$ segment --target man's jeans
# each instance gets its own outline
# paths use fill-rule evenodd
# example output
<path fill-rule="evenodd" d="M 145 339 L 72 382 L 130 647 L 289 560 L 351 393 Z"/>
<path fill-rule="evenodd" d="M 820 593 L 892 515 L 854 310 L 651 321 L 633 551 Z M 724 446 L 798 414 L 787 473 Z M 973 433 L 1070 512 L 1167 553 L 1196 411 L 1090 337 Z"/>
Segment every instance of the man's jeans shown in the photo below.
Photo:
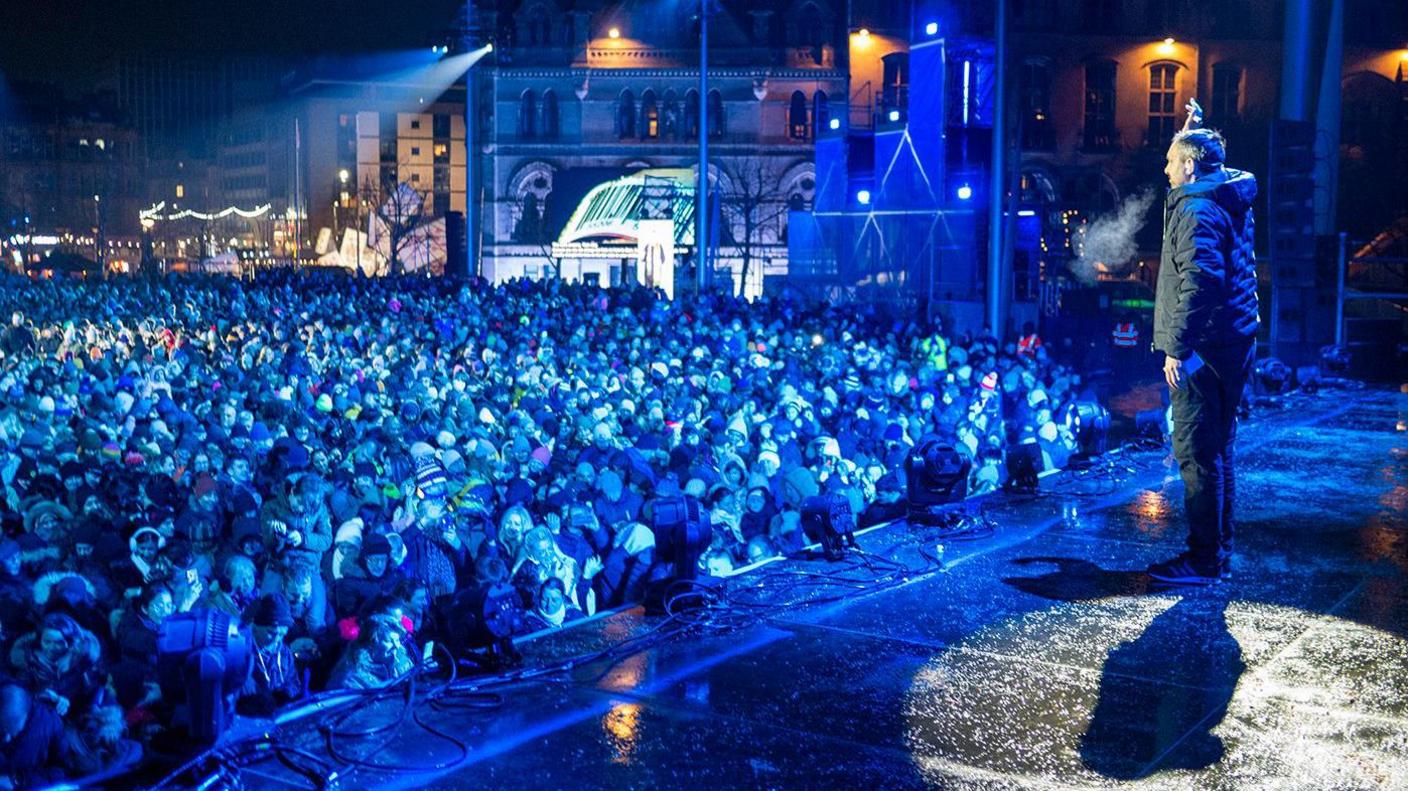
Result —
<path fill-rule="evenodd" d="M 1194 562 L 1213 567 L 1231 554 L 1233 538 L 1233 512 L 1235 493 L 1233 446 L 1236 433 L 1236 413 L 1255 360 L 1255 343 L 1198 351 L 1206 363 L 1184 381 L 1183 387 L 1171 392 L 1174 458 L 1178 461 L 1185 486 L 1185 505 L 1189 526 L 1188 547 Z"/>

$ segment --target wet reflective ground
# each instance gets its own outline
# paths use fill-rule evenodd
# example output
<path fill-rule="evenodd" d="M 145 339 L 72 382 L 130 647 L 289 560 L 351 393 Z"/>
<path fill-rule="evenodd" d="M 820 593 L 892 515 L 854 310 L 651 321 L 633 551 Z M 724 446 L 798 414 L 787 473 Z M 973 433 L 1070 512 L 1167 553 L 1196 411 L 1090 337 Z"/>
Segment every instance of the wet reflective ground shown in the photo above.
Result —
<path fill-rule="evenodd" d="M 1331 392 L 1260 415 L 1239 437 L 1239 540 L 1233 580 L 1206 590 L 1152 589 L 1141 571 L 1182 548 L 1181 484 L 1161 452 L 1120 454 L 1112 465 L 1087 476 L 1045 480 L 1043 497 L 1004 497 L 986 506 L 999 529 L 982 540 L 957 541 L 895 524 L 860 537 L 863 548 L 916 569 L 902 584 L 835 602 L 772 610 L 745 628 L 679 637 L 617 662 L 587 666 L 566 678 L 505 688 L 499 708 L 420 711 L 424 720 L 463 741 L 468 755 L 449 770 L 405 774 L 357 769 L 343 786 L 614 788 L 740 787 L 1013 789 L 1018 788 L 1360 789 L 1408 787 L 1408 437 L 1408 396 L 1393 392 Z M 530 663 L 582 653 L 647 632 L 655 622 L 634 611 L 591 622 L 523 646 Z M 407 727 L 375 754 L 375 759 L 428 765 L 460 759 L 457 746 L 420 728 Z M 763 587 L 756 595 L 791 602 L 836 593 Z M 772 579 L 826 565 L 790 561 L 770 567 Z M 277 785 L 285 774 L 244 775 L 252 786 Z M 289 743 L 317 745 L 317 735 L 291 733 Z M 943 542 L 943 570 L 929 561 Z"/>

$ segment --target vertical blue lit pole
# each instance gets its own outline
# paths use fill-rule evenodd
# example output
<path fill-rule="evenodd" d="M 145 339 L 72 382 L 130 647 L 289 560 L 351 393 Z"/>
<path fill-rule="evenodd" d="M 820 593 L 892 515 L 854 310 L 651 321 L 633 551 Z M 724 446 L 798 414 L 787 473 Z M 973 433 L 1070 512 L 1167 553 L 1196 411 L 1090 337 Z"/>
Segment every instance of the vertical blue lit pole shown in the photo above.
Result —
<path fill-rule="evenodd" d="M 465 111 L 464 115 L 466 155 L 465 166 L 465 201 L 464 222 L 465 244 L 465 275 L 471 277 L 480 275 L 476 264 L 478 213 L 478 198 L 476 166 L 476 123 L 475 112 L 477 94 L 472 64 L 465 72 Z M 474 0 L 465 0 L 464 14 L 465 18 L 461 46 L 462 53 L 471 53 L 477 46 L 474 28 Z"/>
<path fill-rule="evenodd" d="M 708 151 L 709 120 L 708 115 L 708 73 L 707 56 L 708 48 L 708 0 L 700 0 L 700 78 L 698 118 L 699 148 L 698 182 L 696 190 L 696 289 L 702 294 L 706 284 L 706 272 L 709 256 Z"/>
<path fill-rule="evenodd" d="M 987 278 L 987 321 L 995 337 L 1001 342 L 1005 332 L 1005 276 L 1003 262 L 1003 215 L 1005 200 L 1006 108 L 1007 0 L 997 0 L 994 104 L 992 140 L 990 202 L 990 221 Z"/>

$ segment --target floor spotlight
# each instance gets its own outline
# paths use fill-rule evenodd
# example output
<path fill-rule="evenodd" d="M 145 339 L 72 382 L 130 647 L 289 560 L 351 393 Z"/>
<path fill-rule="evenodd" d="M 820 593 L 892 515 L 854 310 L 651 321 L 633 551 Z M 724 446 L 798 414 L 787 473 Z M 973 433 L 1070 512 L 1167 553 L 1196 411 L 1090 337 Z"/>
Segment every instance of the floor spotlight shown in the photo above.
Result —
<path fill-rule="evenodd" d="M 946 521 L 941 515 L 942 507 L 961 501 L 967 497 L 969 476 L 972 468 L 972 460 L 967 454 L 936 439 L 928 439 L 913 448 L 905 460 L 905 470 L 909 521 L 923 524 Z"/>
<path fill-rule="evenodd" d="M 1070 432 L 1076 438 L 1081 456 L 1090 457 L 1101 455 L 1107 450 L 1108 434 L 1110 423 L 1110 414 L 1106 408 L 1094 401 L 1080 401 L 1068 405 L 1063 412 L 1063 421 Z"/>
<path fill-rule="evenodd" d="M 843 559 L 846 547 L 857 548 L 854 536 L 856 522 L 848 499 L 836 493 L 808 497 L 803 504 L 800 521 L 804 532 L 809 540 L 822 546 L 824 556 L 829 562 Z"/>

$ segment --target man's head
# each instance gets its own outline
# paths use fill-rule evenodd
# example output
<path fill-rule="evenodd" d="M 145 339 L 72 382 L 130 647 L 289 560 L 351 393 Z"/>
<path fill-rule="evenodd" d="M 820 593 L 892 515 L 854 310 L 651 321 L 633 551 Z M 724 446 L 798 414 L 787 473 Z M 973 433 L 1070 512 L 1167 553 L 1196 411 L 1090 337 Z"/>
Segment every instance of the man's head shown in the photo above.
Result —
<path fill-rule="evenodd" d="M 0 739 L 7 745 L 22 732 L 29 717 L 32 697 L 24 688 L 14 684 L 7 684 L 0 688 Z"/>
<path fill-rule="evenodd" d="M 1225 157 L 1226 141 L 1218 131 L 1207 129 L 1183 130 L 1175 135 L 1166 155 L 1166 166 L 1164 170 L 1172 189 L 1179 187 L 1222 168 Z"/>

